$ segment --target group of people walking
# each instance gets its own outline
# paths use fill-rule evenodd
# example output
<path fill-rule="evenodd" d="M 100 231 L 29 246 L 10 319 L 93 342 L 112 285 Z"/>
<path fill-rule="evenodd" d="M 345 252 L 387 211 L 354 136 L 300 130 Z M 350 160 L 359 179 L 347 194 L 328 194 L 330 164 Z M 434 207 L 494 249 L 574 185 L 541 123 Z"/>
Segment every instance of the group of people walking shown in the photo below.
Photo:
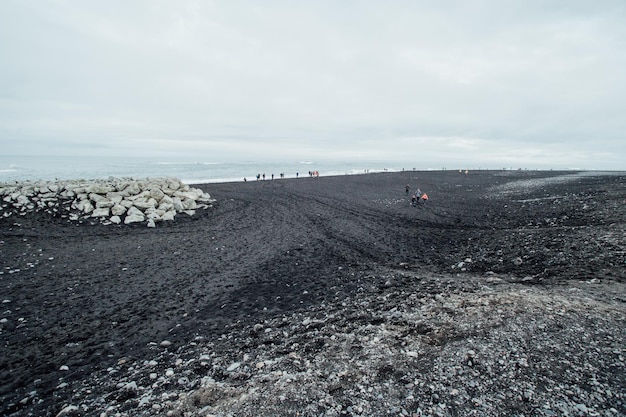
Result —
<path fill-rule="evenodd" d="M 266 180 L 266 175 L 264 172 L 263 174 L 259 173 L 257 174 L 256 175 L 256 181 Z M 312 172 L 310 170 L 309 175 L 312 176 L 316 175 L 315 176 L 319 177 L 319 172 L 316 171 Z M 285 178 L 285 174 L 286 173 L 282 172 L 279 175 L 280 179 L 284 179 Z M 272 172 L 271 176 L 271 180 L 274 180 L 274 175 Z M 296 172 L 296 178 L 299 178 L 299 172 Z M 247 182 L 247 178 L 245 176 L 242 181 Z"/>
<path fill-rule="evenodd" d="M 417 206 L 417 205 L 426 203 L 429 199 L 427 194 L 423 192 L 418 188 L 411 196 L 411 206 Z M 406 195 L 408 196 L 410 192 L 410 185 L 407 184 L 405 188 Z"/>

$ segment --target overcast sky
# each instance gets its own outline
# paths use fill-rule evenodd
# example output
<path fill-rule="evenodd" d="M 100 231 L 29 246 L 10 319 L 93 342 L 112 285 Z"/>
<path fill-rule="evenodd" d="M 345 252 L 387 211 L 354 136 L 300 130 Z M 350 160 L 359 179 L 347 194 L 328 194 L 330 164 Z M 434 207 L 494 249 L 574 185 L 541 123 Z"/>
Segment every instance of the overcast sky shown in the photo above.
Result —
<path fill-rule="evenodd" d="M 626 169 L 626 0 L 390 1 L 345 0 L 325 1 L 176 1 L 0 0 L 0 153 L 6 155 L 105 155 L 174 156 L 216 161 L 262 159 L 312 160 L 321 158 L 418 161 L 430 161 L 425 165 L 611 169 Z"/>

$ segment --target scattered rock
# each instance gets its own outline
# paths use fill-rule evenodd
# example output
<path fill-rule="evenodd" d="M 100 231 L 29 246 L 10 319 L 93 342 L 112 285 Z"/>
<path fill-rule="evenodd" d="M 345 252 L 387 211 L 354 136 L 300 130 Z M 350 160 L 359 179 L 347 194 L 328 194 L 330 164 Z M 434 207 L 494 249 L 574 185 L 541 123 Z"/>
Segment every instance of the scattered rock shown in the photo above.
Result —
<path fill-rule="evenodd" d="M 73 405 L 69 405 L 65 407 L 57 414 L 56 413 L 56 417 L 59 417 L 67 415 L 74 411 L 78 411 L 80 409 L 76 406 Z"/>

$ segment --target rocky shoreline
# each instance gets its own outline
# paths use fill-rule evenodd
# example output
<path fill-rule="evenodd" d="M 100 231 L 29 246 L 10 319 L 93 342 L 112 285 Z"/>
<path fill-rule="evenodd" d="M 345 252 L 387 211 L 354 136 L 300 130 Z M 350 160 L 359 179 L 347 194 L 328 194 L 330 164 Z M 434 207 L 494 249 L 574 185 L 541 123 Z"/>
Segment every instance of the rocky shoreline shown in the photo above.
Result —
<path fill-rule="evenodd" d="M 196 209 L 207 209 L 213 201 L 209 194 L 183 183 L 175 178 L 134 179 L 130 178 L 113 178 L 106 180 L 44 181 L 0 184 L 0 213 L 3 217 L 18 216 L 33 212 L 38 212 L 67 219 L 74 222 L 97 220 L 104 224 L 119 224 L 144 223 L 149 227 L 155 227 L 155 222 L 170 221 L 179 213 L 194 215 Z"/>
<path fill-rule="evenodd" d="M 485 171 L 464 175 L 447 172 L 390 173 L 345 177 L 197 186 L 215 198 L 212 208 L 159 224 L 156 228 L 78 224 L 41 212 L 0 219 L 0 282 L 5 292 L 0 326 L 2 414 L 10 416 L 343 416 L 626 416 L 626 221 L 624 175 L 575 175 L 571 173 Z M 406 183 L 429 192 L 429 204 L 413 208 L 404 190 Z"/>
<path fill-rule="evenodd" d="M 624 285 L 584 281 L 566 288 L 541 289 L 507 281 L 506 277 L 465 277 L 463 284 L 450 277 L 417 276 L 401 272 L 380 274 L 378 283 L 359 290 L 358 296 L 252 325 L 232 324 L 220 338 L 212 342 L 200 337 L 190 344 L 175 346 L 166 340 L 152 344 L 153 357 L 142 361 L 120 361 L 73 393 L 75 408 L 89 415 L 112 416 L 233 416 L 276 415 L 331 416 L 352 415 L 445 416 L 468 415 L 484 416 L 521 415 L 556 416 L 622 416 L 626 408 L 625 383 Z"/>

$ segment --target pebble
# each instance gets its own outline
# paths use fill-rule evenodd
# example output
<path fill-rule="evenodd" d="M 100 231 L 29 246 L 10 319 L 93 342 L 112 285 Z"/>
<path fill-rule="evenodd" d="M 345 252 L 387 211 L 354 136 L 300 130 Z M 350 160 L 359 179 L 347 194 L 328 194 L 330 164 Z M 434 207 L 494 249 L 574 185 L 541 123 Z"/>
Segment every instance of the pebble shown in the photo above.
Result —
<path fill-rule="evenodd" d="M 56 413 L 56 417 L 60 417 L 70 413 L 70 412 L 74 411 L 78 411 L 80 409 L 76 406 L 72 405 L 68 405 L 62 409 L 61 410 L 57 415 Z"/>
<path fill-rule="evenodd" d="M 235 362 L 228 366 L 229 367 L 225 370 L 228 372 L 231 372 L 235 370 L 241 366 L 240 362 Z"/>

